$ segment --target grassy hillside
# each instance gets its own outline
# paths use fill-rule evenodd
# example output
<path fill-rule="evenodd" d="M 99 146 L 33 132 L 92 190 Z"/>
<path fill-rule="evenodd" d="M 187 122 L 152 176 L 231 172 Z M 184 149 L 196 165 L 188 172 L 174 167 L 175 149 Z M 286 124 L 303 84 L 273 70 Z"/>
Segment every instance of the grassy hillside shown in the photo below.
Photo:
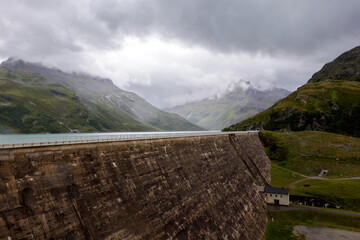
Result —
<path fill-rule="evenodd" d="M 187 131 L 204 129 L 189 122 L 177 115 L 161 111 L 134 93 L 124 91 L 115 86 L 111 80 L 84 74 L 66 73 L 56 69 L 15 59 L 9 59 L 0 65 L 0 133 L 20 132 L 18 133 L 68 132 L 72 129 L 77 129 L 84 132 L 129 131 Z"/>
<path fill-rule="evenodd" d="M 292 194 L 299 195 L 319 197 L 342 206 L 347 209 L 356 210 L 360 210 L 360 180 L 346 180 L 340 178 L 348 178 L 360 176 L 360 138 L 350 137 L 332 133 L 307 131 L 301 132 L 293 132 L 279 133 L 267 131 L 261 131 L 260 136 L 265 148 L 267 154 L 271 160 L 272 164 L 272 180 L 271 185 L 277 187 L 289 187 Z M 329 170 L 326 179 L 340 179 L 338 180 L 304 179 L 308 176 L 316 176 L 323 169 Z"/>
<path fill-rule="evenodd" d="M 336 178 L 343 177 L 351 177 L 360 176 L 360 139 L 331 133 L 310 131 L 296 132 L 285 132 L 281 133 L 266 131 L 261 131 L 260 136 L 265 145 L 265 150 L 272 161 L 282 167 L 308 176 L 317 175 L 323 169 L 329 169 L 328 176 Z"/>
<path fill-rule="evenodd" d="M 279 101 L 268 109 L 239 123 L 224 129 L 226 131 L 258 129 L 273 130 L 285 130 L 296 131 L 313 130 L 324 131 L 355 136 L 360 136 L 360 108 L 360 82 L 351 81 L 328 80 L 319 82 L 306 84 L 285 98 Z"/>
<path fill-rule="evenodd" d="M 125 115 L 121 116 L 99 109 L 97 105 L 92 103 L 87 103 L 94 111 L 89 111 L 88 107 L 79 98 L 75 93 L 64 87 L 58 84 L 50 83 L 44 78 L 39 75 L 20 71 L 11 71 L 0 67 L 0 125 L 9 131 L 25 133 L 35 133 L 48 132 L 53 133 L 64 132 L 68 132 L 72 129 L 78 129 L 83 132 L 105 131 L 116 130 L 120 131 L 133 130 L 156 130 L 156 128 L 149 126 L 145 126 L 131 117 Z"/>
<path fill-rule="evenodd" d="M 310 179 L 299 183 L 292 189 L 291 193 L 295 195 L 310 196 L 316 197 L 332 202 L 349 210 L 360 211 L 360 180 L 341 180 L 335 181 L 314 179 Z"/>
<path fill-rule="evenodd" d="M 294 132 L 281 132 L 261 131 L 259 134 L 272 165 L 271 176 L 272 178 L 271 185 L 277 187 L 286 187 L 290 189 L 290 194 L 308 196 L 318 197 L 337 204 L 349 210 L 360 211 L 360 180 L 346 180 L 341 178 L 353 177 L 360 176 L 360 138 L 350 137 L 331 133 L 310 131 Z M 293 227 L 297 225 L 326 227 L 335 228 L 353 231 L 360 231 L 360 217 L 348 215 L 331 213 L 309 210 L 292 210 L 288 211 L 269 211 L 269 220 L 263 240 L 280 239 L 305 239 L 294 234 Z M 323 169 L 329 170 L 326 179 L 338 179 L 336 180 L 313 179 L 306 177 L 316 175 Z"/>
<path fill-rule="evenodd" d="M 302 210 L 293 210 L 289 211 L 270 211 L 269 214 L 274 220 L 274 223 L 270 218 L 263 238 L 263 240 L 300 240 L 305 238 L 295 235 L 293 231 L 293 227 L 297 225 L 308 226 L 325 227 L 341 229 L 359 232 L 360 230 L 360 217 L 342 214 L 330 213 L 322 212 L 318 211 Z"/>

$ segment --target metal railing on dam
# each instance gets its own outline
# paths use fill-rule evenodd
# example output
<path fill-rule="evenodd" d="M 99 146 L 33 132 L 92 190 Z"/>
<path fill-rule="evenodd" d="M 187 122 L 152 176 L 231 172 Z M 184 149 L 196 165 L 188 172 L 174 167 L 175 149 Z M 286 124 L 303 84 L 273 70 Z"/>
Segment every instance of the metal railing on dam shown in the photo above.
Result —
<path fill-rule="evenodd" d="M 25 147 L 44 146 L 59 145 L 70 144 L 85 143 L 104 142 L 147 139 L 171 138 L 182 137 L 209 136 L 210 135 L 237 134 L 244 134 L 258 131 L 242 131 L 232 132 L 210 131 L 178 131 L 176 132 L 124 132 L 102 133 L 78 133 L 56 134 L 0 134 L 0 149 L 9 148 L 18 148 Z"/>

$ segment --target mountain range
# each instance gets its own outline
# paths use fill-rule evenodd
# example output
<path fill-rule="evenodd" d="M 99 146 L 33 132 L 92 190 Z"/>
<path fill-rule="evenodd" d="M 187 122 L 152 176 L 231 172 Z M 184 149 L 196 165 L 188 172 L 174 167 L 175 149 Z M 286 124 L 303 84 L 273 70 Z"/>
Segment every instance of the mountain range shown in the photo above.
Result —
<path fill-rule="evenodd" d="M 290 92 L 284 89 L 274 88 L 274 89 L 262 91 L 255 88 L 248 82 L 244 81 L 240 81 L 230 86 L 227 91 L 219 96 L 215 96 L 212 98 L 208 98 L 198 101 L 191 102 L 186 104 L 167 109 L 164 110 L 178 114 L 187 120 L 197 125 L 205 128 L 214 130 L 223 128 L 247 118 L 266 109 L 280 99 L 286 97 Z"/>
<path fill-rule="evenodd" d="M 33 63 L 27 62 L 20 59 L 10 58 L 0 64 L 0 133 L 55 133 L 76 131 L 87 132 L 132 131 L 168 131 L 191 130 L 202 130 L 204 129 L 187 121 L 178 115 L 159 110 L 144 99 L 134 93 L 122 90 L 115 86 L 111 80 L 82 73 L 67 73 L 60 70 Z"/>
<path fill-rule="evenodd" d="M 322 69 L 314 74 L 308 82 L 287 97 L 279 101 L 268 109 L 252 117 L 224 129 L 225 131 L 244 130 L 262 129 L 269 130 L 287 130 L 294 131 L 311 130 L 324 131 L 346 135 L 360 137 L 360 45 L 342 54 L 333 61 L 324 65 Z"/>

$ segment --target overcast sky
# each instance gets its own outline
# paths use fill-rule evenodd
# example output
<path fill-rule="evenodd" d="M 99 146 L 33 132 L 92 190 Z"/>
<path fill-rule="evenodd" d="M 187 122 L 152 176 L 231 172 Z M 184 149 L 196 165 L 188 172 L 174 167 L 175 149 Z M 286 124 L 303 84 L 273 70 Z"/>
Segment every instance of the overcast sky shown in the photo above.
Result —
<path fill-rule="evenodd" d="M 156 106 L 162 108 L 212 96 L 225 90 L 230 83 L 241 79 L 251 82 L 253 86 L 263 89 L 275 87 L 284 88 L 292 91 L 303 84 L 327 62 L 332 60 L 340 54 L 360 44 L 360 0 L 250 0 L 246 1 L 234 0 L 65 0 L 57 1 L 45 0 L 13 0 L 0 2 L 0 61 L 12 56 L 56 67 L 66 71 L 85 72 L 104 77 L 110 78 L 122 89 L 135 92 Z"/>

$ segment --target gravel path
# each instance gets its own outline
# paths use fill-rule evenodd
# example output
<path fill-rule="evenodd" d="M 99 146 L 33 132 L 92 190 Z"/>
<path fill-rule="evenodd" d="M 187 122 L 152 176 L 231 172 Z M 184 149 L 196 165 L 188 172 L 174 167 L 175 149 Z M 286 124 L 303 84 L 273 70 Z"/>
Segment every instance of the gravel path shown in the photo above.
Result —
<path fill-rule="evenodd" d="M 301 179 L 291 183 L 288 187 L 291 189 L 295 188 L 298 183 L 311 179 L 317 179 L 330 181 L 341 180 L 360 180 L 360 177 L 354 177 L 348 178 L 350 177 L 344 178 L 335 178 L 333 179 L 316 176 L 309 176 L 302 174 L 298 172 L 293 171 L 279 166 L 273 165 L 273 167 L 275 167 L 291 173 L 296 174 L 300 176 L 304 177 L 304 179 Z"/>
<path fill-rule="evenodd" d="M 311 179 L 318 179 L 322 180 L 331 181 L 340 180 L 338 181 L 347 180 L 360 180 L 360 177 L 343 178 L 339 178 L 333 179 L 326 178 L 315 176 L 313 177 L 307 177 L 303 179 L 301 179 L 291 183 L 289 186 L 289 188 L 295 188 L 296 185 L 301 182 Z"/>
<path fill-rule="evenodd" d="M 299 226 L 295 226 L 294 229 L 295 233 L 298 233 L 305 236 L 307 240 L 360 240 L 360 232 L 355 232 L 337 229 L 328 228 L 324 227 L 317 227 Z"/>

